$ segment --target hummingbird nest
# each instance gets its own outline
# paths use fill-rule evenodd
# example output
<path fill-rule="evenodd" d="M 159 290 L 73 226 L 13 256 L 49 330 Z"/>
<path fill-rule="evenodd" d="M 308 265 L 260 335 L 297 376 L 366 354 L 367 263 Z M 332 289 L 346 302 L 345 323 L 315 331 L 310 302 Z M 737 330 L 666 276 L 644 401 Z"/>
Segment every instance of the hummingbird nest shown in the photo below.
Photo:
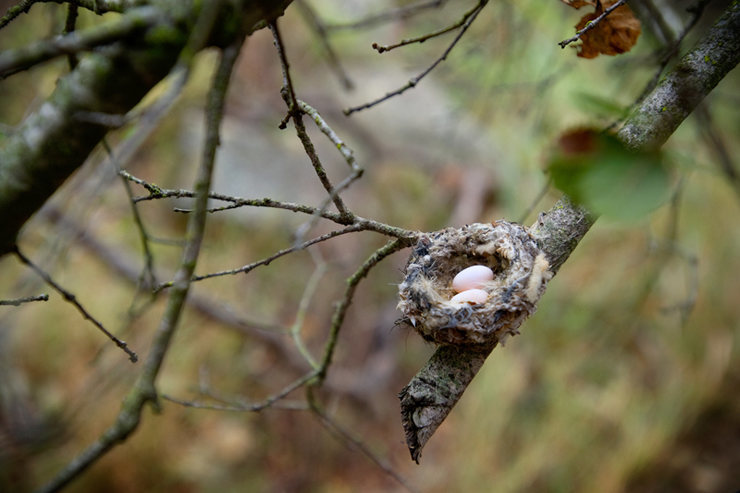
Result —
<path fill-rule="evenodd" d="M 439 344 L 462 346 L 474 345 L 492 347 L 508 337 L 519 333 L 518 328 L 526 318 L 535 312 L 537 303 L 552 275 L 545 256 L 525 227 L 504 221 L 498 221 L 492 224 L 475 223 L 459 229 L 449 228 L 423 235 L 416 244 L 405 267 L 405 278 L 399 287 L 399 309 L 404 315 L 403 321 L 409 323 L 426 340 Z M 456 292 L 451 288 L 452 280 L 459 271 L 474 265 L 485 265 L 493 271 L 494 278 L 480 286 L 488 295 L 487 300 L 480 303 L 449 301 Z"/>

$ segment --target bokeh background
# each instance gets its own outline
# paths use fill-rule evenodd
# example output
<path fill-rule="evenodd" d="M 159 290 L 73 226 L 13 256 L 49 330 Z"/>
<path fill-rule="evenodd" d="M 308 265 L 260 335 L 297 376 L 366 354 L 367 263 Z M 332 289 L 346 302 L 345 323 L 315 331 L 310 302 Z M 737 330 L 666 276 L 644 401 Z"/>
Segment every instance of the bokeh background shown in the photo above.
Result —
<path fill-rule="evenodd" d="M 419 491 L 569 492 L 732 491 L 740 487 L 740 374 L 738 349 L 740 249 L 740 194 L 722 167 L 721 146 L 736 170 L 740 130 L 738 74 L 733 71 L 706 100 L 701 115 L 689 117 L 664 147 L 672 178 L 673 198 L 650 215 L 628 222 L 601 218 L 558 274 L 520 335 L 494 351 L 455 409 L 424 450 L 420 465 L 413 464 L 404 443 L 396 395 L 434 350 L 413 333 L 397 325 L 396 292 L 407 253 L 399 252 L 375 268 L 358 290 L 341 333 L 336 358 L 320 397 L 331 417 Z M 646 24 L 636 47 L 626 55 L 585 60 L 558 46 L 584 13 L 556 1 L 491 1 L 446 61 L 415 88 L 401 96 L 347 118 L 342 109 L 372 100 L 406 83 L 442 54 L 452 35 L 379 55 L 369 47 L 429 32 L 457 21 L 475 2 L 453 1 L 394 22 L 350 28 L 340 25 L 411 2 L 311 0 L 310 6 L 329 29 L 329 40 L 354 88 L 348 89 L 331 64 L 305 10 L 293 4 L 280 21 L 298 97 L 315 107 L 353 150 L 366 175 L 344 195 L 356 214 L 401 227 L 426 231 L 504 218 L 529 224 L 560 195 L 547 187 L 546 163 L 558 136 L 576 127 L 604 128 L 617 120 L 653 76 L 660 43 Z M 68 491 L 153 492 L 305 492 L 404 491 L 403 487 L 357 449 L 328 431 L 303 405 L 304 394 L 297 390 L 282 405 L 256 414 L 195 409 L 165 401 L 160 414 L 147 411 L 140 429 L 69 487 Z M 203 392 L 234 402 L 256 402 L 276 392 L 308 369 L 288 333 L 297 320 L 310 352 L 320 356 L 333 309 L 347 278 L 385 239 L 374 232 L 342 236 L 248 273 L 198 282 L 159 380 L 159 391 L 184 400 L 205 400 Z M 40 485 L 110 425 L 139 370 L 54 292 L 48 302 L 0 308 L 0 491 L 25 491 Z M 23 230 L 20 246 L 110 328 L 143 355 L 162 314 L 164 296 L 153 301 L 135 288 L 143 262 L 138 234 L 124 188 L 101 149 Z M 280 96 L 281 70 L 268 30 L 249 38 L 232 81 L 214 190 L 236 196 L 319 204 L 323 192 L 292 129 L 277 129 L 286 110 Z M 132 174 L 167 188 L 190 188 L 202 147 L 204 98 L 217 53 L 203 52 L 176 106 L 125 165 Z M 307 217 L 278 210 L 239 209 L 211 215 L 198 273 L 237 268 L 289 246 Z M 39 106 L 67 65 L 60 59 L 0 81 L 0 118 L 6 131 Z M 138 208 L 151 235 L 159 279 L 167 280 L 177 264 L 186 217 L 171 210 L 187 201 L 142 202 Z M 16 47 L 59 31 L 65 20 L 62 6 L 41 3 L 0 32 L 0 49 Z M 50 291 L 33 273 L 8 256 L 0 261 L 0 299 Z M 320 133 L 310 128 L 329 175 L 337 182 L 349 173 L 346 164 Z M 677 31 L 690 18 L 679 2 L 654 2 Z M 682 46 L 689 47 L 724 7 L 715 1 Z M 109 136 L 114 149 L 138 128 L 133 124 Z M 81 27 L 100 22 L 97 16 L 82 14 Z M 311 228 L 311 236 L 332 230 L 322 222 Z M 165 82 L 150 99 L 168 90 Z"/>

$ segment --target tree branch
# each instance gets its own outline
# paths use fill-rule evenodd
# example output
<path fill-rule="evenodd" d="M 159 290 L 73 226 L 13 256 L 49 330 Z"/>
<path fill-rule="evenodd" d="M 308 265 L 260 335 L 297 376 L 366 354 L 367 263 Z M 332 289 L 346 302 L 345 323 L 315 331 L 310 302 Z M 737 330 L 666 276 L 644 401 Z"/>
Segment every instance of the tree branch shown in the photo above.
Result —
<path fill-rule="evenodd" d="M 109 129 L 98 122 L 86 121 L 78 115 L 99 113 L 122 116 L 133 108 L 151 88 L 169 73 L 189 39 L 189 19 L 198 18 L 199 8 L 206 2 L 158 0 L 151 6 L 131 9 L 125 13 L 124 18 L 157 16 L 160 22 L 137 37 L 124 39 L 119 48 L 107 47 L 84 56 L 74 70 L 60 79 L 53 94 L 15 130 L 4 134 L 0 142 L 0 257 L 12 251 L 21 227 L 85 160 Z M 226 0 L 221 15 L 239 15 L 240 24 L 250 33 L 282 13 L 291 0 Z M 208 44 L 228 45 L 237 33 L 224 28 L 224 23 L 216 22 L 217 27 L 208 38 Z M 76 36 L 86 36 L 85 31 L 76 31 Z"/>
<path fill-rule="evenodd" d="M 219 139 L 219 132 L 229 80 L 244 38 L 240 39 L 224 50 L 209 93 L 206 111 L 207 127 L 202 162 L 195 185 L 196 195 L 195 211 L 189 218 L 186 234 L 186 243 L 164 315 L 157 331 L 142 372 L 136 384 L 129 393 L 115 422 L 97 441 L 66 467 L 40 491 L 58 491 L 95 462 L 114 446 L 127 438 L 137 428 L 145 404 L 152 403 L 157 409 L 159 405 L 155 383 L 177 327 L 190 286 L 190 281 L 197 262 L 205 228 L 208 197 Z"/>
<path fill-rule="evenodd" d="M 148 7 L 139 9 L 124 17 L 119 21 L 99 26 L 80 32 L 75 31 L 46 40 L 42 40 L 14 50 L 8 50 L 0 53 L 0 78 L 4 78 L 12 74 L 64 54 L 75 54 L 86 51 L 98 46 L 106 45 L 141 32 L 155 24 L 162 21 L 162 14 L 156 9 Z"/>
<path fill-rule="evenodd" d="M 653 92 L 633 109 L 618 135 L 624 144 L 635 149 L 654 149 L 661 146 L 695 107 L 738 62 L 740 55 L 740 2 L 735 1 L 711 29 L 656 88 Z M 402 420 L 406 434 L 406 439 L 412 459 L 418 462 L 424 446 L 452 409 L 493 348 L 482 349 L 440 346 L 427 363 L 400 393 Z M 556 273 L 597 218 L 564 196 L 549 211 L 542 213 L 530 231 L 547 258 L 552 272 Z"/>
<path fill-rule="evenodd" d="M 656 149 L 663 145 L 678 127 L 703 99 L 740 61 L 740 3 L 735 1 L 727 9 L 710 30 L 681 60 L 678 64 L 637 107 L 632 110 L 617 135 L 628 147 L 645 150 Z"/>

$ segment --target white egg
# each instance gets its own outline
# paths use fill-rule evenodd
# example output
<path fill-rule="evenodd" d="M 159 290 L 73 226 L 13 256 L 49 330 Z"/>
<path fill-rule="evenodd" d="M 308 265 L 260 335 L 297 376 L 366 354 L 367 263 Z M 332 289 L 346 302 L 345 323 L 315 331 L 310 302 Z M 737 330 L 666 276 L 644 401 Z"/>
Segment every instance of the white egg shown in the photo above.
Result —
<path fill-rule="evenodd" d="M 492 280 L 494 276 L 493 270 L 483 265 L 474 265 L 460 271 L 454 278 L 452 282 L 452 287 L 456 292 L 460 293 L 467 290 L 474 289 L 479 289 L 483 287 L 486 282 Z"/>
<path fill-rule="evenodd" d="M 467 303 L 476 304 L 481 304 L 487 301 L 488 296 L 487 292 L 481 289 L 470 289 L 463 291 L 452 297 L 450 301 L 457 304 Z"/>

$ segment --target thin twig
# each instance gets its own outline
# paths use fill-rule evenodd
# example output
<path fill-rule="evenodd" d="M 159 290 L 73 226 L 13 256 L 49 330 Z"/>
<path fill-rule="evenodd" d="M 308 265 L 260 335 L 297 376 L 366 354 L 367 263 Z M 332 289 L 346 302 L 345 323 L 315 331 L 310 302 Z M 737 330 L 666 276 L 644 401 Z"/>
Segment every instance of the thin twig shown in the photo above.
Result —
<path fill-rule="evenodd" d="M 33 66 L 61 55 L 77 53 L 89 50 L 98 46 L 109 44 L 147 28 L 161 19 L 161 13 L 154 9 L 139 9 L 123 17 L 118 22 L 93 27 L 84 31 L 75 31 L 69 34 L 35 42 L 20 48 L 5 51 L 0 54 L 0 78 L 6 77 L 18 71 L 27 69 Z"/>
<path fill-rule="evenodd" d="M 308 399 L 311 411 L 318 419 L 321 424 L 333 435 L 345 444 L 349 448 L 354 448 L 364 455 L 380 468 L 384 472 L 396 481 L 409 492 L 416 492 L 417 490 L 407 483 L 407 482 L 388 462 L 384 460 L 375 453 L 361 440 L 353 436 L 351 432 L 343 427 L 333 419 L 320 407 L 313 394 L 310 388 L 308 388 Z"/>
<path fill-rule="evenodd" d="M 345 71 L 337 54 L 329 40 L 327 30 L 323 22 L 308 2 L 303 0 L 293 3 L 303 15 L 304 19 L 314 31 L 325 52 L 330 68 L 337 78 L 341 83 L 345 90 L 353 90 L 354 84 Z"/>
<path fill-rule="evenodd" d="M 134 363 L 138 361 L 138 357 L 135 352 L 130 349 L 126 343 L 118 338 L 106 329 L 103 324 L 90 314 L 76 298 L 76 296 L 69 291 L 65 289 L 52 279 L 50 275 L 34 263 L 17 248 L 14 252 L 21 262 L 29 267 L 41 277 L 49 286 L 62 295 L 65 300 L 73 305 L 81 313 L 83 317 L 92 323 L 112 341 L 128 355 L 131 362 Z"/>
<path fill-rule="evenodd" d="M 314 244 L 342 235 L 363 230 L 362 226 L 356 225 L 351 225 L 340 230 L 336 230 L 304 242 L 279 251 L 263 259 L 243 266 L 235 269 L 216 272 L 198 276 L 191 276 L 190 282 L 196 282 L 217 277 L 247 273 L 262 265 L 267 265 L 279 258 L 286 255 L 306 248 Z M 161 284 L 157 287 L 157 291 L 172 287 L 176 281 L 170 281 Z"/>
<path fill-rule="evenodd" d="M 160 394 L 160 397 L 170 401 L 184 406 L 205 409 L 225 411 L 244 412 L 258 412 L 273 406 L 292 392 L 312 381 L 317 376 L 317 371 L 314 370 L 297 379 L 285 387 L 280 391 L 257 403 L 235 402 L 230 402 L 226 405 L 211 404 L 195 401 L 187 401 L 175 398 L 171 396 Z"/>
<path fill-rule="evenodd" d="M 392 9 L 365 17 L 365 18 L 350 22 L 330 24 L 325 25 L 326 31 L 349 30 L 354 30 L 362 28 L 370 28 L 386 22 L 393 22 L 409 18 L 424 10 L 443 6 L 449 0 L 432 0 L 430 1 L 424 1 Z"/>
<path fill-rule="evenodd" d="M 189 217 L 186 235 L 187 241 L 163 317 L 156 333 L 148 356 L 139 379 L 125 400 L 115 422 L 89 447 L 69 463 L 46 485 L 40 491 L 47 492 L 58 491 L 98 460 L 116 445 L 122 442 L 137 428 L 141 418 L 144 405 L 150 402 L 155 408 L 159 405 L 155 382 L 169 349 L 182 312 L 190 285 L 190 279 L 195 268 L 204 233 L 207 214 L 206 210 L 216 151 L 219 141 L 219 129 L 222 118 L 228 83 L 245 36 L 243 32 L 233 43 L 224 49 L 209 92 L 206 113 L 207 120 L 205 142 L 201 165 L 195 185 L 196 195 L 196 205 L 194 213 Z M 209 3 L 209 8 L 220 9 L 220 1 Z"/>
<path fill-rule="evenodd" d="M 587 23 L 585 27 L 578 31 L 576 33 L 573 37 L 569 38 L 558 43 L 559 46 L 564 49 L 567 45 L 580 39 L 584 34 L 593 29 L 609 15 L 613 11 L 617 8 L 624 4 L 627 0 L 618 0 L 618 1 L 603 11 L 604 12 L 591 21 Z"/>
<path fill-rule="evenodd" d="M 301 333 L 306 314 L 313 296 L 321 279 L 326 272 L 327 268 L 326 263 L 319 252 L 315 250 L 311 250 L 311 254 L 315 264 L 314 270 L 305 286 L 303 294 L 300 300 L 299 305 L 294 322 L 290 330 L 292 338 L 297 349 L 310 365 L 313 369 L 318 369 L 319 365 L 306 346 L 303 340 Z"/>
<path fill-rule="evenodd" d="M 440 57 L 431 64 L 428 68 L 418 75 L 409 80 L 407 84 L 371 102 L 358 106 L 345 109 L 344 114 L 348 116 L 355 112 L 373 107 L 414 87 L 446 58 L 459 41 L 475 19 L 489 1 L 487 0 L 480 0 L 469 16 L 467 12 L 468 19 L 462 26 L 460 31 Z"/>
<path fill-rule="evenodd" d="M 319 129 L 335 146 L 343 157 L 350 168 L 353 172 L 361 175 L 363 171 L 357 162 L 352 149 L 347 146 L 346 144 L 326 122 L 316 109 L 303 101 L 297 100 L 298 107 L 313 119 Z"/>
<path fill-rule="evenodd" d="M 318 376 L 318 382 L 321 383 L 325 379 L 328 368 L 331 362 L 338 339 L 339 333 L 349 306 L 352 302 L 356 288 L 360 282 L 368 273 L 371 269 L 386 257 L 398 251 L 411 245 L 411 240 L 398 238 L 390 241 L 373 253 L 352 276 L 347 279 L 347 285 L 344 295 L 337 305 L 332 318 L 329 334 L 325 347 Z"/>
<path fill-rule="evenodd" d="M 4 300 L 0 298 L 0 306 L 19 306 L 25 303 L 39 301 L 49 301 L 49 294 L 41 294 L 41 295 L 25 297 L 24 298 L 10 299 Z"/>
<path fill-rule="evenodd" d="M 181 399 L 165 394 L 160 394 L 160 398 L 180 405 L 184 407 L 214 411 L 235 412 L 258 412 L 262 409 L 253 409 L 248 406 L 237 404 L 216 404 L 197 401 L 189 401 Z M 269 406 L 274 409 L 301 411 L 305 411 L 309 409 L 308 405 L 303 402 L 288 402 L 280 401 Z M 258 406 L 258 403 L 253 406 Z"/>
<path fill-rule="evenodd" d="M 334 197 L 341 193 L 362 176 L 364 171 L 359 165 L 354 157 L 354 153 L 334 131 L 321 116 L 316 109 L 301 100 L 296 100 L 300 110 L 311 117 L 319 129 L 334 145 L 334 146 L 342 156 L 352 171 L 350 175 L 343 180 L 334 188 L 332 193 L 321 204 L 311 220 L 300 226 L 296 232 L 295 239 L 296 244 L 302 240 L 303 236 L 308 230 L 314 226 L 318 219 L 328 208 Z"/>
<path fill-rule="evenodd" d="M 273 34 L 274 44 L 277 50 L 281 65 L 283 77 L 283 84 L 281 93 L 288 108 L 288 116 L 281 124 L 281 128 L 285 127 L 288 117 L 292 119 L 298 136 L 314 168 L 315 172 L 340 214 L 347 217 L 351 216 L 342 199 L 335 190 L 324 168 L 304 125 L 302 118 L 302 113 L 297 100 L 290 74 L 289 65 L 276 20 L 268 25 Z"/>
<path fill-rule="evenodd" d="M 373 231 L 388 236 L 400 238 L 416 238 L 420 233 L 393 226 L 353 214 L 348 218 L 338 213 L 330 211 L 323 211 L 319 208 L 306 205 L 279 201 L 270 198 L 254 199 L 247 199 L 211 192 L 208 198 L 227 202 L 231 202 L 231 206 L 209 209 L 208 212 L 218 212 L 241 207 L 265 207 L 282 209 L 312 215 L 318 215 L 343 226 L 354 225 L 360 226 L 362 230 Z M 134 176 L 124 170 L 121 174 L 150 191 L 150 195 L 135 197 L 135 202 L 171 198 L 192 198 L 196 195 L 193 191 L 181 189 L 164 189 Z M 191 209 L 176 208 L 178 212 L 191 213 Z"/>
<path fill-rule="evenodd" d="M 78 15 L 78 5 L 74 3 L 69 3 L 67 10 L 67 15 L 65 21 L 65 26 L 63 32 L 64 35 L 71 33 L 76 30 L 76 23 Z M 74 53 L 70 53 L 67 57 L 70 70 L 73 70 L 76 66 L 78 62 L 78 56 Z"/>
<path fill-rule="evenodd" d="M 461 19 L 449 26 L 414 38 L 404 39 L 397 43 L 390 45 L 380 45 L 377 43 L 373 43 L 371 47 L 379 53 L 384 53 L 403 46 L 416 43 L 422 43 L 426 41 L 453 31 L 464 25 L 470 16 L 474 15 L 481 5 L 477 5 L 465 13 Z"/>
<path fill-rule="evenodd" d="M 145 261 L 144 268 L 139 277 L 139 286 L 144 286 L 150 289 L 156 285 L 156 277 L 154 271 L 154 258 L 149 243 L 149 236 L 140 213 L 134 200 L 134 194 L 130 182 L 121 175 L 121 180 L 127 195 L 130 204 L 135 225 L 136 225 Z M 120 177 L 121 168 L 113 152 L 108 143 L 106 138 L 102 138 L 102 145 L 108 156 L 109 160 L 113 165 Z"/>
<path fill-rule="evenodd" d="M 708 149 L 715 155 L 718 166 L 726 178 L 735 193 L 737 198 L 740 199 L 740 174 L 733 160 L 733 156 L 721 134 L 714 122 L 707 102 L 698 107 L 695 113 L 701 138 L 705 141 Z"/>
<path fill-rule="evenodd" d="M 539 203 L 546 195 L 551 185 L 551 180 L 549 177 L 535 197 L 531 202 L 527 209 L 525 210 L 517 221 L 518 223 L 523 224 Z"/>

